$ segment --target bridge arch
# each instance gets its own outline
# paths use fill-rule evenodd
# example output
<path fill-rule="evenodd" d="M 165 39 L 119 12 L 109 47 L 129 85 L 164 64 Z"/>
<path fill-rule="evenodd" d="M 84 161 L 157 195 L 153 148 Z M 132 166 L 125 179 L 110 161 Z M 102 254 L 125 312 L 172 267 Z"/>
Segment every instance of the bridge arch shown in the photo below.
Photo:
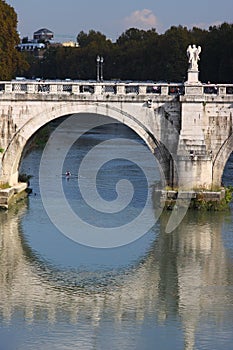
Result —
<path fill-rule="evenodd" d="M 225 166 L 230 156 L 233 151 L 233 134 L 231 134 L 228 139 L 224 142 L 217 155 L 213 163 L 213 186 L 217 186 L 215 187 L 221 186 L 222 178 Z"/>
<path fill-rule="evenodd" d="M 32 136 L 41 128 L 50 122 L 56 119 L 73 114 L 85 114 L 89 115 L 94 114 L 108 117 L 121 123 L 126 125 L 139 135 L 146 144 L 153 154 L 154 152 L 160 161 L 160 166 L 164 174 L 168 173 L 166 168 L 169 163 L 169 154 L 164 145 L 159 142 L 159 131 L 157 137 L 153 131 L 153 133 L 134 115 L 116 107 L 108 104 L 100 104 L 86 103 L 82 104 L 66 103 L 65 104 L 61 102 L 59 105 L 54 106 L 50 109 L 46 108 L 37 109 L 35 114 L 29 119 L 17 130 L 5 151 L 2 158 L 2 181 L 7 182 L 11 185 L 18 183 L 18 172 L 21 158 L 26 145 Z"/>

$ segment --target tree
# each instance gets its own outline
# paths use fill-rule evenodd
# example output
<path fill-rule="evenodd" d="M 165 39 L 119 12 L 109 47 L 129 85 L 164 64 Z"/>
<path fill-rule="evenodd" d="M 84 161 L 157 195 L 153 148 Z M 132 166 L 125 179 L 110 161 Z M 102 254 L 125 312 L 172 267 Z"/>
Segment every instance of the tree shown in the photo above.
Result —
<path fill-rule="evenodd" d="M 186 51 L 189 44 L 194 44 L 202 46 L 201 58 L 199 65 L 201 81 L 221 82 L 230 83 L 233 75 L 233 25 L 225 23 L 218 27 L 210 27 L 208 31 L 195 27 L 189 30 L 185 27 L 179 26 L 173 26 L 163 34 L 158 34 L 154 28 L 146 31 L 135 28 L 131 28 L 127 30 L 113 43 L 102 34 L 93 30 L 88 33 L 81 32 L 76 36 L 80 46 L 75 48 L 55 47 L 50 47 L 46 49 L 43 59 L 34 58 L 30 55 L 26 53 L 20 53 L 21 57 L 26 57 L 30 67 L 23 75 L 30 77 L 34 76 L 55 79 L 53 78 L 90 79 L 96 79 L 96 58 L 98 54 L 104 57 L 104 79 L 138 80 L 169 81 L 181 82 L 186 79 L 188 65 L 188 61 Z"/>
<path fill-rule="evenodd" d="M 88 34 L 82 31 L 77 35 L 77 43 L 79 44 L 80 48 L 84 48 L 92 46 L 93 44 L 99 47 L 101 47 L 103 48 L 109 45 L 111 45 L 111 41 L 110 40 L 106 38 L 106 36 L 98 31 L 90 30 Z"/>
<path fill-rule="evenodd" d="M 179 26 L 177 27 L 173 26 L 161 35 L 159 42 L 159 48 L 160 55 L 158 63 L 159 80 L 176 81 L 180 81 L 184 80 L 186 74 L 188 62 L 187 63 L 186 50 L 189 43 L 190 45 L 190 33 L 186 27 Z"/>
<path fill-rule="evenodd" d="M 130 28 L 123 33 L 116 41 L 117 52 L 118 56 L 113 60 L 118 62 L 116 66 L 119 78 L 120 77 L 123 79 L 148 80 L 153 78 L 155 71 L 155 65 L 156 59 L 155 55 L 158 37 L 159 37 L 155 29 L 147 30 L 149 31 L 141 30 L 134 28 Z"/>
<path fill-rule="evenodd" d="M 17 70 L 19 70 L 22 68 L 26 68 L 26 62 L 22 58 L 21 54 L 16 50 L 16 46 L 20 41 L 19 36 L 17 32 L 17 16 L 14 10 L 10 5 L 6 4 L 4 0 L 0 0 L 0 80 L 8 80 L 12 78 Z"/>
<path fill-rule="evenodd" d="M 203 44 L 204 48 L 202 56 L 201 66 L 202 78 L 205 81 L 210 81 L 218 83 L 231 83 L 233 74 L 233 25 L 231 24 L 224 23 L 219 26 L 210 27 L 207 35 Z"/>

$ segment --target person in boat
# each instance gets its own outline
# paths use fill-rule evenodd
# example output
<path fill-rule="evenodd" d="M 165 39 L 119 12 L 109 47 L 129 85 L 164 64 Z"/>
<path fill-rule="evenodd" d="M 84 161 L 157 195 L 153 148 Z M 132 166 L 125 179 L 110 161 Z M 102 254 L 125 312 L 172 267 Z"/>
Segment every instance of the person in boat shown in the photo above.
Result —
<path fill-rule="evenodd" d="M 70 178 L 71 174 L 71 172 L 70 171 L 66 171 L 65 176 L 67 177 L 65 178 Z"/>

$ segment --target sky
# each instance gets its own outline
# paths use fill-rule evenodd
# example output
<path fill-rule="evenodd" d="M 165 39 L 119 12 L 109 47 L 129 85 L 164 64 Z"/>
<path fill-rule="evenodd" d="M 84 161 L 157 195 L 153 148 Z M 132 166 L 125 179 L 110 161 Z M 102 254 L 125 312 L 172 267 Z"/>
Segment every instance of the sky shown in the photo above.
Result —
<path fill-rule="evenodd" d="M 194 26 L 205 29 L 208 29 L 210 25 L 218 25 L 224 22 L 233 23 L 233 0 L 80 0 L 4 0 L 14 8 L 18 16 L 18 31 L 21 38 L 27 36 L 32 39 L 34 31 L 42 28 L 46 28 L 54 32 L 55 41 L 60 42 L 71 40 L 76 41 L 77 34 L 81 31 L 88 33 L 91 29 L 99 31 L 114 42 L 123 32 L 132 27 L 147 30 L 152 28 L 156 29 L 158 33 L 163 33 L 173 25 L 176 26 L 181 25 L 190 28 Z"/>

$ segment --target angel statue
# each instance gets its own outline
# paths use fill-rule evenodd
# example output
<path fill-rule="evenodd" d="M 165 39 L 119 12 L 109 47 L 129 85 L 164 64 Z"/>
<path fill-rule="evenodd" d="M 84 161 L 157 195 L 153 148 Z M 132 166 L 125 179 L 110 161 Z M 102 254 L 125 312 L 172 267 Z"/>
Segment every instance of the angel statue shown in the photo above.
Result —
<path fill-rule="evenodd" d="M 198 70 L 198 62 L 200 59 L 199 55 L 200 55 L 201 50 L 201 46 L 196 47 L 196 45 L 189 45 L 187 49 L 187 54 L 189 61 L 189 69 L 194 70 Z"/>

